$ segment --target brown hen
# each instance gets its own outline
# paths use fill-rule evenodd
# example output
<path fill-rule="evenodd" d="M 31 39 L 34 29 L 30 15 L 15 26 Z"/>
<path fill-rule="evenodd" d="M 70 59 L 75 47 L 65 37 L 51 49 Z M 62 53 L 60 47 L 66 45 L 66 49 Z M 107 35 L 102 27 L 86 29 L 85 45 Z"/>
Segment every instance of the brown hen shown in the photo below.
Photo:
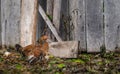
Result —
<path fill-rule="evenodd" d="M 25 47 L 21 47 L 20 45 L 16 45 L 16 49 L 21 53 L 22 53 L 23 56 L 27 56 L 29 61 L 30 61 L 30 63 L 34 61 L 36 59 L 40 59 L 40 60 L 44 58 L 49 59 L 48 58 L 48 48 L 49 50 L 48 42 L 46 40 L 49 38 L 45 35 L 43 36 L 42 36 L 38 39 L 38 43 L 36 45 L 32 45 L 32 44 Z M 47 55 L 47 58 L 46 57 Z"/>

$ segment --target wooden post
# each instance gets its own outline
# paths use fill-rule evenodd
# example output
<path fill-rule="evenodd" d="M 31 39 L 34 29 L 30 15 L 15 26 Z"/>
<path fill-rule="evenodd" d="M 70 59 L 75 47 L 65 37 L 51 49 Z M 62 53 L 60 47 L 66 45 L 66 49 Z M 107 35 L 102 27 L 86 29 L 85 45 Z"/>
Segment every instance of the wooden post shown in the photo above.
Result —
<path fill-rule="evenodd" d="M 35 44 L 36 38 L 36 31 L 37 17 L 36 18 L 37 14 L 38 6 L 38 1 L 36 0 L 22 0 L 21 16 L 21 45 L 24 46 L 31 44 Z"/>

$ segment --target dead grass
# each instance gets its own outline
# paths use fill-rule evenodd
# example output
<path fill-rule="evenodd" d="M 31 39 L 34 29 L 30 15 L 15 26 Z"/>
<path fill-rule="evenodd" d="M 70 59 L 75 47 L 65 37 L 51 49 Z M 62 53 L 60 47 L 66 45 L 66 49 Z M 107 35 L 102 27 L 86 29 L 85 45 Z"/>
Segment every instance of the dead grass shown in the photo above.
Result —
<path fill-rule="evenodd" d="M 44 61 L 40 61 L 30 65 L 30 63 L 29 65 L 25 58 L 21 57 L 22 56 L 18 53 L 14 51 L 13 50 L 14 54 L 15 55 L 8 57 L 3 56 L 2 50 L 0 50 L 0 74 L 78 74 L 76 73 L 81 74 L 79 73 L 84 74 L 82 73 L 87 74 L 99 74 L 97 73 L 104 74 L 120 74 L 120 54 L 118 53 L 111 53 L 113 52 L 101 54 L 100 53 L 96 54 L 91 54 L 83 53 L 79 55 L 79 58 L 75 59 L 64 59 L 56 58 L 52 56 L 50 56 L 50 58 L 47 62 L 46 60 Z"/>

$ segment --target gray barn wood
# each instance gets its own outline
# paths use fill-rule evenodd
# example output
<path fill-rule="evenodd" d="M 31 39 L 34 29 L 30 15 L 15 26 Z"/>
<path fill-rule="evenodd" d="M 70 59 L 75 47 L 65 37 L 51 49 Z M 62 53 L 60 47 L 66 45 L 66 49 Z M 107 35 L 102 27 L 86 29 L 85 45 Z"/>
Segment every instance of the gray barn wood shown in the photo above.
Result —
<path fill-rule="evenodd" d="M 40 3 L 40 4 L 47 14 L 51 16 L 51 21 L 52 23 L 54 19 L 54 23 L 56 27 L 57 25 L 57 31 L 58 29 L 61 38 L 65 41 L 67 40 L 67 41 L 71 40 L 80 41 L 80 46 L 79 50 L 82 51 L 94 52 L 98 52 L 100 51 L 100 47 L 102 47 L 105 45 L 107 51 L 113 51 L 116 49 L 120 49 L 120 0 L 38 0 L 38 3 Z M 34 10 L 30 10 L 33 8 L 34 9 L 34 0 L 1 0 L 0 1 L 1 6 L 0 11 L 1 9 L 0 16 L 0 45 L 14 46 L 16 43 L 20 43 L 20 41 L 23 46 L 26 45 L 31 44 L 37 38 L 38 39 L 41 35 L 45 34 L 49 35 L 54 41 L 54 37 L 52 33 L 51 35 L 50 29 L 47 33 L 45 32 L 46 26 L 46 24 L 39 12 L 35 12 L 37 24 L 37 28 L 35 31 L 35 25 L 33 31 L 33 25 L 31 24 L 27 24 L 31 22 L 32 24 L 32 20 L 34 20 L 30 18 L 33 17 L 31 11 L 33 11 L 34 13 Z M 26 22 L 28 21 L 28 23 L 24 24 L 26 23 L 21 23 L 21 26 L 20 23 L 20 18 L 22 19 L 21 21 Z M 25 2 L 27 4 L 21 4 L 21 2 Z M 24 12 L 25 13 L 24 15 L 22 14 L 21 16 L 21 11 L 22 13 Z M 20 5 L 24 5 L 26 7 L 24 7 Z M 48 27 L 46 28 L 48 29 L 49 29 Z M 36 37 L 35 36 L 36 33 Z"/>
<path fill-rule="evenodd" d="M 120 48 L 120 0 L 104 0 L 104 4 L 105 10 L 104 8 L 105 12 L 105 44 L 107 51 L 113 51 L 118 48 Z"/>
<path fill-rule="evenodd" d="M 54 0 L 54 4 L 53 15 L 53 23 L 59 35 L 60 32 L 59 30 L 60 28 L 60 21 L 61 9 L 61 4 L 62 0 Z"/>
<path fill-rule="evenodd" d="M 47 2 L 46 11 L 48 15 L 53 16 L 53 8 L 54 0 L 47 0 Z"/>
<path fill-rule="evenodd" d="M 85 31 L 86 33 L 85 29 L 86 31 L 85 24 L 85 0 L 69 0 L 69 13 L 71 17 L 70 26 L 71 27 L 70 30 L 72 33 L 72 35 L 71 35 L 73 39 L 73 40 L 77 40 L 80 41 L 80 51 L 86 51 L 86 38 Z"/>
<path fill-rule="evenodd" d="M 61 37 L 59 36 L 56 29 L 53 25 L 49 18 L 48 17 L 45 13 L 45 12 L 39 3 L 39 12 L 43 18 L 47 25 L 50 29 L 53 34 L 57 40 L 57 41 L 61 42 L 59 41 L 62 41 Z"/>
<path fill-rule="evenodd" d="M 90 52 L 99 52 L 100 51 L 100 47 L 104 46 L 103 45 L 103 38 L 104 40 L 103 35 L 103 14 L 102 16 L 103 8 L 103 0 L 86 0 L 86 28 L 87 42 L 87 51 Z"/>
<path fill-rule="evenodd" d="M 1 21 L 2 35 L 2 45 L 13 46 L 15 46 L 13 45 L 20 42 L 20 9 L 21 5 L 20 7 L 21 3 L 21 0 L 1 0 Z"/>
<path fill-rule="evenodd" d="M 70 19 L 69 12 L 69 0 L 62 0 L 61 11 L 60 15 L 61 13 L 60 23 L 60 34 L 61 38 L 65 41 L 67 40 L 68 42 L 70 39 L 70 24 L 69 26 L 70 22 L 69 24 Z"/>

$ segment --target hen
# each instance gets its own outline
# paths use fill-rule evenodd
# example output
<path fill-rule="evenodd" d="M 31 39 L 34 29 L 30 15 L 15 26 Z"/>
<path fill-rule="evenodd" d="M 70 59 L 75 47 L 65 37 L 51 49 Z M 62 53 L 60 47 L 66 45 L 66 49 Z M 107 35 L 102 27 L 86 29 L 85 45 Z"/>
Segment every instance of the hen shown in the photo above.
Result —
<path fill-rule="evenodd" d="M 46 40 L 49 38 L 47 36 L 43 36 L 39 38 L 37 42 L 39 42 L 35 45 L 32 45 L 32 44 L 25 47 L 21 47 L 20 45 L 16 44 L 15 46 L 18 52 L 19 52 L 24 56 L 28 57 L 29 64 L 30 63 L 31 63 L 39 59 L 39 60 L 43 60 L 44 58 L 47 59 L 48 59 L 48 48 L 49 50 L 48 42 Z"/>

